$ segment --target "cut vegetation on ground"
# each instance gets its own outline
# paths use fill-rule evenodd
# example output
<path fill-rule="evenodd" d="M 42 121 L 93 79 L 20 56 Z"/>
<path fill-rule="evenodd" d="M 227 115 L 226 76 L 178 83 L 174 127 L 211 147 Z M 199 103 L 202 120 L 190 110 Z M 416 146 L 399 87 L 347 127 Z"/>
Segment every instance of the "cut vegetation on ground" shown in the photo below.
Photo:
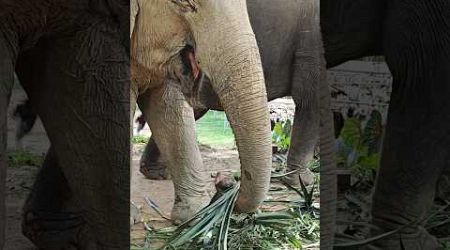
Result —
<path fill-rule="evenodd" d="M 318 175 L 315 184 L 307 187 L 294 188 L 283 184 L 280 177 L 285 174 L 286 154 L 290 143 L 291 119 L 281 119 L 277 114 L 273 134 L 274 155 L 273 159 L 274 165 L 270 190 L 266 200 L 255 214 L 236 214 L 232 213 L 234 201 L 238 192 L 239 182 L 207 207 L 197 214 L 190 223 L 186 223 L 178 227 L 170 226 L 170 222 L 162 217 L 166 217 L 171 211 L 162 209 L 168 204 L 158 204 L 146 196 L 144 205 L 147 211 L 152 211 L 153 217 L 143 221 L 144 232 L 140 234 L 142 238 L 134 236 L 132 249 L 152 250 L 157 249 L 203 249 L 207 250 L 226 249 L 319 249 L 320 216 L 319 195 L 319 162 L 316 158 L 308 167 Z M 220 159 L 222 149 L 235 149 L 234 136 L 223 112 L 209 111 L 196 125 L 198 142 L 202 145 L 200 149 L 215 152 L 205 154 Z M 222 169 L 230 167 L 228 164 L 219 160 L 209 167 L 213 169 Z M 148 136 L 134 136 L 133 142 L 139 144 L 146 143 L 148 140 Z M 167 185 L 167 182 L 157 182 L 161 185 Z M 235 172 L 237 179 L 240 174 Z"/>
<path fill-rule="evenodd" d="M 363 120 L 358 117 L 348 118 L 344 123 L 339 137 L 337 140 L 337 160 L 338 166 L 351 171 L 352 184 L 345 192 L 339 195 L 337 206 L 337 233 L 336 242 L 344 249 L 352 249 L 364 242 L 369 243 L 373 240 L 368 237 L 370 229 L 370 219 L 371 195 L 373 191 L 375 178 L 379 163 L 381 146 L 384 128 L 380 112 L 373 110 L 367 120 Z M 450 200 L 445 200 L 448 196 L 442 195 L 436 200 L 433 210 L 426 219 L 426 229 L 441 241 L 444 250 L 450 250 Z M 450 180 L 446 179 L 447 183 L 442 183 L 443 188 L 443 192 L 450 193 Z"/>
<path fill-rule="evenodd" d="M 274 177 L 267 199 L 256 213 L 250 215 L 242 214 L 231 214 L 238 191 L 239 182 L 228 190 L 218 199 L 202 210 L 191 220 L 177 228 L 173 227 L 158 229 L 146 222 L 147 234 L 143 245 L 136 245 L 131 249 L 187 249 L 203 249 L 207 250 L 238 249 L 319 249 L 320 221 L 318 183 L 308 187 L 296 188 L 284 185 Z M 279 173 L 272 176 L 280 176 Z"/>

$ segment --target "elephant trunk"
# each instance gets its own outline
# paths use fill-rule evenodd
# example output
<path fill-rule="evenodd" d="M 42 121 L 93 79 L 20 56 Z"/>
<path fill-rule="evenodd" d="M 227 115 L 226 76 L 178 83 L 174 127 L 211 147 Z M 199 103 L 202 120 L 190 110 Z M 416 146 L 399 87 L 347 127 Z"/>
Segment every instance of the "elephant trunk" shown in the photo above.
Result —
<path fill-rule="evenodd" d="M 263 72 L 258 48 L 253 34 L 246 34 L 235 38 L 234 42 L 229 44 L 240 44 L 238 49 L 232 47 L 221 51 L 221 55 L 215 58 L 221 58 L 224 63 L 218 73 L 212 75 L 220 77 L 213 80 L 213 87 L 218 96 L 235 135 L 241 166 L 241 186 L 240 191 L 236 205 L 236 210 L 240 212 L 250 212 L 255 210 L 264 199 L 269 187 L 272 162 L 271 139 L 271 134 L 268 104 Z"/>
<path fill-rule="evenodd" d="M 250 212 L 255 210 L 265 197 L 269 187 L 272 161 L 270 121 L 265 84 L 260 55 L 255 36 L 251 27 L 247 9 L 247 4 L 245 0 L 235 0 L 231 1 L 205 1 L 201 3 L 203 11 L 199 10 L 195 15 L 186 15 L 195 41 L 194 47 L 199 66 L 209 76 L 213 90 L 217 93 L 220 103 L 227 115 L 235 136 L 241 164 L 241 174 L 242 178 L 240 191 L 236 205 L 236 210 L 240 212 Z"/>

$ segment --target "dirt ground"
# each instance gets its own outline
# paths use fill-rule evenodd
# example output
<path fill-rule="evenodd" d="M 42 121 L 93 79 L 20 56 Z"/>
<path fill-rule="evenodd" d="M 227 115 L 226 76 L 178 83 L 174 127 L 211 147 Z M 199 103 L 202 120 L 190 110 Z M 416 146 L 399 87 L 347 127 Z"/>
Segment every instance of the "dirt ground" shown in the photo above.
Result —
<path fill-rule="evenodd" d="M 154 210 L 147 205 L 145 199 L 147 197 L 156 204 L 167 217 L 170 217 L 170 212 L 172 208 L 174 200 L 174 194 L 173 185 L 171 180 L 150 180 L 145 178 L 139 171 L 139 160 L 145 145 L 136 144 L 134 148 L 133 161 L 133 172 L 131 188 L 131 200 L 140 210 L 140 220 L 148 222 L 152 227 L 161 228 L 171 226 L 170 222 L 162 217 Z M 212 148 L 202 144 L 200 148 L 204 164 L 207 169 L 208 176 L 211 176 L 219 171 L 231 171 L 239 169 L 239 162 L 237 150 Z M 131 231 L 131 240 L 133 244 L 142 245 L 144 241 L 146 232 L 144 223 L 140 222 L 132 226 Z M 213 178 L 210 178 L 211 182 L 208 190 L 211 196 L 215 193 Z"/>
<path fill-rule="evenodd" d="M 6 182 L 7 190 L 6 204 L 7 212 L 7 225 L 5 250 L 27 250 L 36 249 L 30 241 L 21 234 L 21 219 L 22 207 L 31 187 L 32 187 L 35 177 L 39 169 L 34 166 L 16 166 L 7 168 L 7 178 Z M 45 154 L 49 146 L 49 143 L 44 128 L 39 120 L 29 135 L 24 138 L 23 143 L 23 149 L 31 153 L 39 155 Z M 12 113 L 17 104 L 26 99 L 26 95 L 22 89 L 16 87 L 11 98 L 8 124 L 8 150 L 11 151 L 16 149 L 14 135 L 15 137 L 15 128 L 16 122 L 12 118 Z"/>

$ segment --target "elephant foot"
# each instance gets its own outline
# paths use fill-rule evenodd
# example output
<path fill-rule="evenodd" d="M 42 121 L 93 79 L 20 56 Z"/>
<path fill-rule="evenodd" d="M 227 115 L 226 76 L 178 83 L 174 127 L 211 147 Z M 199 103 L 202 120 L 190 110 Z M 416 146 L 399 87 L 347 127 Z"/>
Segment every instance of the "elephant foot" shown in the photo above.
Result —
<path fill-rule="evenodd" d="M 312 172 L 307 168 L 306 168 L 296 172 L 283 177 L 283 181 L 290 185 L 295 187 L 299 187 L 301 186 L 300 181 L 301 180 L 305 186 L 306 186 L 310 185 L 314 183 L 315 177 L 314 173 Z M 287 168 L 286 172 L 290 172 L 294 170 L 292 169 Z"/>
<path fill-rule="evenodd" d="M 141 161 L 140 166 L 140 172 L 147 178 L 153 180 L 161 180 L 170 179 L 166 167 L 158 162 L 154 162 L 150 163 Z"/>
<path fill-rule="evenodd" d="M 83 218 L 79 215 L 64 213 L 51 213 L 27 211 L 23 216 L 22 229 L 22 233 L 40 249 L 53 250 L 68 250 L 87 249 L 92 250 L 97 249 L 95 241 L 91 237 Z"/>
<path fill-rule="evenodd" d="M 210 201 L 210 197 L 206 194 L 203 196 L 199 196 L 181 197 L 176 194 L 174 206 L 171 213 L 171 217 L 173 224 L 178 225 L 190 219 L 203 208 L 208 205 Z"/>
<path fill-rule="evenodd" d="M 363 248 L 365 250 L 373 249 L 394 250 L 435 250 L 440 249 L 440 245 L 436 238 L 428 233 L 422 226 L 417 226 L 419 227 L 415 227 L 413 231 L 408 229 L 408 232 L 400 232 L 378 240 Z M 377 234 L 373 233 L 373 235 L 378 235 L 381 233 L 377 231 Z"/>

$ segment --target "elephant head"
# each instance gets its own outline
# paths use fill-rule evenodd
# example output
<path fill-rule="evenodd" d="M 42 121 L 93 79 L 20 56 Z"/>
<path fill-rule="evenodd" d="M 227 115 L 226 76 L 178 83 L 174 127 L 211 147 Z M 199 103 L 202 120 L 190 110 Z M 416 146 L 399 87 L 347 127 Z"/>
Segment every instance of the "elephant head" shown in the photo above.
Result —
<path fill-rule="evenodd" d="M 269 115 L 265 85 L 258 47 L 252 30 L 247 12 L 246 0 L 166 0 L 144 1 L 137 0 L 132 4 L 136 13 L 135 22 L 130 26 L 134 30 L 138 29 L 139 33 L 131 36 L 133 63 L 136 70 L 131 76 L 137 82 L 141 82 L 137 78 L 144 73 L 151 82 L 147 81 L 145 86 L 138 86 L 140 90 L 161 84 L 177 84 L 188 98 L 195 97 L 204 76 L 210 80 L 213 91 L 217 94 L 221 105 L 226 113 L 235 135 L 241 163 L 242 177 L 241 189 L 235 209 L 242 212 L 254 211 L 264 198 L 269 187 L 271 163 L 271 141 Z"/>

